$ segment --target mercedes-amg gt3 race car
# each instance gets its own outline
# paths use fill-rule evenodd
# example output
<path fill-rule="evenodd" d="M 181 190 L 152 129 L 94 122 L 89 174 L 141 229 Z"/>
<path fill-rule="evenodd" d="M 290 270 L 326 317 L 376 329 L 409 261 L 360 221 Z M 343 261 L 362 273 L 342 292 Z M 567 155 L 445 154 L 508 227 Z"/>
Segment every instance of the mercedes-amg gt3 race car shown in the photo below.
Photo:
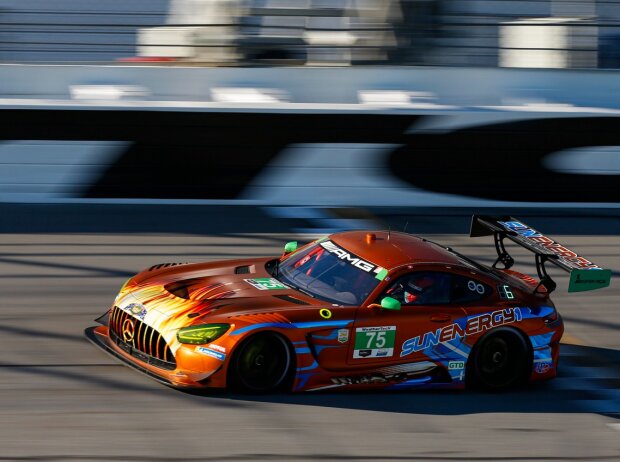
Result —
<path fill-rule="evenodd" d="M 493 235 L 498 259 L 488 268 L 446 247 L 410 234 L 385 231 L 336 233 L 298 248 L 296 243 L 287 243 L 283 256 L 196 264 L 166 263 L 153 266 L 126 281 L 110 309 L 97 321 L 103 325 L 86 329 L 87 338 L 117 358 L 169 386 L 197 388 L 231 388 L 248 392 L 433 388 L 463 388 L 467 383 L 487 389 L 502 389 L 530 381 L 556 377 L 563 322 L 548 295 L 557 287 L 544 268 L 548 262 L 570 272 L 569 292 L 608 287 L 612 274 L 514 218 L 473 216 L 471 237 Z M 538 280 L 510 269 L 514 262 L 503 245 L 506 238 L 534 253 Z"/>

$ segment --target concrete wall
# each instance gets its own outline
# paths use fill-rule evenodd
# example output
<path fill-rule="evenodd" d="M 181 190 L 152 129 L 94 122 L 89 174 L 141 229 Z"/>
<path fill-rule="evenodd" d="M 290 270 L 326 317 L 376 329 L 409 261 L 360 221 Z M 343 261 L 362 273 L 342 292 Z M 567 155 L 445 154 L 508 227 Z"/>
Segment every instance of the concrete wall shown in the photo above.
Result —
<path fill-rule="evenodd" d="M 362 112 L 245 111 L 229 110 L 190 111 L 85 109 L 7 109 L 0 113 L 0 202 L 66 203 L 179 203 L 281 205 L 285 206 L 426 207 L 616 207 L 620 205 L 620 114 L 569 114 L 561 112 L 478 112 L 423 111 L 402 113 Z"/>
<path fill-rule="evenodd" d="M 165 102 L 175 101 L 174 106 L 187 108 L 199 107 L 201 102 L 230 104 L 230 100 L 213 90 L 244 88 L 248 90 L 260 90 L 270 98 L 257 99 L 256 94 L 237 97 L 234 107 L 247 107 L 254 102 L 261 103 L 260 107 L 266 107 L 265 103 L 357 104 L 361 102 L 360 92 L 389 92 L 374 98 L 372 107 L 395 108 L 407 110 L 429 108 L 428 103 L 469 108 L 473 107 L 516 106 L 526 110 L 541 104 L 559 104 L 583 107 L 620 108 L 620 71 L 551 70 L 408 67 L 370 68 L 214 68 L 131 66 L 0 65 L 0 105 L 23 104 L 12 99 L 27 99 L 30 105 L 42 105 L 51 103 L 43 100 L 62 100 L 63 105 L 77 103 L 72 97 L 72 89 L 88 86 L 133 86 L 142 97 L 130 92 L 127 97 L 116 95 L 124 100 L 131 100 L 131 106 L 163 107 Z M 103 94 L 78 103 L 92 106 L 94 98 L 97 106 L 114 105 L 116 96 Z"/>
<path fill-rule="evenodd" d="M 53 66 L 49 67 L 0 66 L 0 74 L 0 194 L 0 202 L 117 203 L 152 202 L 304 206 L 447 207 L 617 207 L 620 203 L 620 106 L 617 73 L 452 69 L 393 69 L 388 72 L 364 69 L 213 69 Z"/>

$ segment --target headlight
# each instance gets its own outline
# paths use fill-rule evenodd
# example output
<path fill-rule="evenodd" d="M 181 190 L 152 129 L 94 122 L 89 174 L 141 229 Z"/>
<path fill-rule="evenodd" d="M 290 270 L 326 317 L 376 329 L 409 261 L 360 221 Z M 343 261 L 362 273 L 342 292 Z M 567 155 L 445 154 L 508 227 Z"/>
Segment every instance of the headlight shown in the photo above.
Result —
<path fill-rule="evenodd" d="M 197 345 L 209 343 L 222 336 L 230 328 L 230 324 L 208 324 L 182 328 L 177 332 L 177 338 L 180 343 L 189 344 L 195 344 Z"/>

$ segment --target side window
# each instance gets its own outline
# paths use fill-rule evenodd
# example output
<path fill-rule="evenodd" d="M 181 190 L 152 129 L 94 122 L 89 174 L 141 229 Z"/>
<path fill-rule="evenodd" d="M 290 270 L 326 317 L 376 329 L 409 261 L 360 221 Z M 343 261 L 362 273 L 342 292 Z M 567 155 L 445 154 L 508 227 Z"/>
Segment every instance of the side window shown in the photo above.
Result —
<path fill-rule="evenodd" d="M 468 303 L 483 299 L 491 293 L 492 289 L 488 286 L 475 279 L 469 277 L 453 274 L 452 277 L 451 303 Z"/>
<path fill-rule="evenodd" d="M 382 297 L 388 296 L 397 299 L 403 305 L 425 305 L 446 304 L 450 302 L 450 284 L 451 276 L 449 273 L 435 272 L 423 272 L 421 271 L 408 274 L 397 279 L 386 291 Z"/>

